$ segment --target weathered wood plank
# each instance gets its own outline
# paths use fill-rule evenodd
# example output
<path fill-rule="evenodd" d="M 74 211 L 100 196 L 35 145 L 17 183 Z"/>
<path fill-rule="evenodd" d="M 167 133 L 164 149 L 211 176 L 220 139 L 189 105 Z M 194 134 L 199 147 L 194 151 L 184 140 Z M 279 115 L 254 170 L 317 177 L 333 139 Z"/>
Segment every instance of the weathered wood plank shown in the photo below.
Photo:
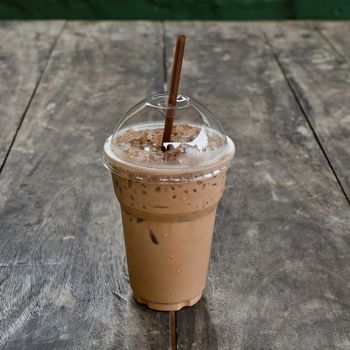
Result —
<path fill-rule="evenodd" d="M 303 110 L 312 126 L 350 203 L 350 149 L 349 145 L 350 133 L 350 67 L 328 42 L 323 39 L 313 28 L 311 23 L 296 23 L 282 24 L 274 23 L 266 24 L 261 28 L 266 34 L 267 38 L 275 53 L 283 71 L 293 91 L 299 100 Z"/>
<path fill-rule="evenodd" d="M 40 22 L 36 21 L 22 22 L 16 21 L 10 22 L 2 21 L 0 24 L 0 131 L 0 170 L 9 150 L 11 144 L 38 82 L 47 64 L 50 55 L 55 44 L 56 40 L 64 25 L 63 21 Z"/>
<path fill-rule="evenodd" d="M 315 22 L 314 26 L 320 33 L 329 44 L 338 54 L 344 60 L 349 62 L 350 52 L 350 22 L 339 22 L 341 21 L 333 22 L 326 22 L 320 21 L 322 22 Z"/>
<path fill-rule="evenodd" d="M 207 285 L 204 298 L 196 306 L 178 312 L 178 341 L 180 349 L 348 349 L 350 342 L 349 330 L 350 326 L 350 213 L 348 205 L 321 151 L 260 30 L 251 24 L 182 22 L 178 23 L 166 23 L 167 48 L 173 47 L 175 34 L 180 31 L 188 36 L 182 79 L 182 90 L 191 93 L 215 111 L 227 132 L 236 142 L 237 154 L 218 212 Z"/>
<path fill-rule="evenodd" d="M 104 140 L 113 130 L 119 117 L 131 106 L 147 94 L 163 88 L 162 53 L 162 29 L 160 23 L 135 22 L 109 22 L 89 23 L 70 22 L 60 38 L 9 156 L 0 179 L 1 226 L 0 231 L 0 286 L 0 348 L 8 349 L 166 349 L 170 343 L 167 313 L 157 313 L 135 303 L 130 295 L 119 208 L 113 193 L 110 175 L 102 166 L 101 157 Z"/>

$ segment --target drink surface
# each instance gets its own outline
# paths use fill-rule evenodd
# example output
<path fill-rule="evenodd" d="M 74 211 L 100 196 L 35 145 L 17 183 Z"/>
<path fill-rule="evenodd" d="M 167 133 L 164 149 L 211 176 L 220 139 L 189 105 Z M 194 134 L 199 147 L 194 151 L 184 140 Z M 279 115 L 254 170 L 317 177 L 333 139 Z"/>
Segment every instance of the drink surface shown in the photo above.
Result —
<path fill-rule="evenodd" d="M 235 148 L 231 139 L 210 128 L 184 124 L 173 125 L 171 142 L 164 144 L 167 151 L 163 151 L 161 142 L 163 129 L 156 124 L 144 124 L 135 126 L 126 130 L 120 130 L 107 140 L 104 147 L 104 163 L 114 173 L 137 180 L 137 174 L 140 180 L 147 181 L 160 180 L 150 177 L 160 175 L 174 175 L 174 178 L 162 179 L 169 182 L 189 179 L 196 180 L 212 176 L 228 168 L 233 157 Z"/>
<path fill-rule="evenodd" d="M 112 142 L 112 148 L 115 153 L 122 158 L 132 163 L 139 163 L 145 166 L 162 167 L 182 167 L 195 166 L 201 163 L 211 161 L 220 155 L 219 152 L 225 148 L 227 142 L 226 139 L 221 137 L 213 131 L 195 126 L 184 124 L 178 124 L 173 127 L 171 135 L 171 142 L 165 143 L 165 152 L 162 148 L 162 142 L 163 128 L 156 125 L 141 125 L 135 128 L 127 130 L 119 134 Z"/>

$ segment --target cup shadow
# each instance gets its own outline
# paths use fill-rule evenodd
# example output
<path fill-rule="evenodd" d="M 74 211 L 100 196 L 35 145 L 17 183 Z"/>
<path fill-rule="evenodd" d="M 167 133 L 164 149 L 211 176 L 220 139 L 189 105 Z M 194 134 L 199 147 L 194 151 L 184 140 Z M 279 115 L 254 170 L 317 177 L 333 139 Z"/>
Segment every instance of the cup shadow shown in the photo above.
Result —
<path fill-rule="evenodd" d="M 214 324 L 211 319 L 208 305 L 204 296 L 198 303 L 191 307 L 187 307 L 177 312 L 178 345 L 178 349 L 199 349 L 214 350 L 219 349 L 218 343 L 217 332 Z"/>

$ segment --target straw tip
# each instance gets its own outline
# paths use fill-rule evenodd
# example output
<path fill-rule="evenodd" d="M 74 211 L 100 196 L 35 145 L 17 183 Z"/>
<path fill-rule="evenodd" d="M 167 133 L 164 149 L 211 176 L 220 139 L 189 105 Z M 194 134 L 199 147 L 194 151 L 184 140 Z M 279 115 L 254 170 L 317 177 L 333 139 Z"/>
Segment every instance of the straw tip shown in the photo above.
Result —
<path fill-rule="evenodd" d="M 186 36 L 182 34 L 180 35 L 178 35 L 178 40 L 185 40 L 186 38 Z"/>

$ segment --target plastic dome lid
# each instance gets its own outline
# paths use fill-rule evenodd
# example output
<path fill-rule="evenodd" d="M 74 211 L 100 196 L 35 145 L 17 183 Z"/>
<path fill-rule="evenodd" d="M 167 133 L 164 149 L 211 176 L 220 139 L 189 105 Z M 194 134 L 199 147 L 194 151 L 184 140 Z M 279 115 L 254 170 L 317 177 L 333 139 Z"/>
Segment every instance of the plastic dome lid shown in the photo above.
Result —
<path fill-rule="evenodd" d="M 138 173 L 142 180 L 146 172 L 155 175 L 174 175 L 189 172 L 194 176 L 204 176 L 204 172 L 210 170 L 210 175 L 215 167 L 221 170 L 228 167 L 234 153 L 234 145 L 231 139 L 225 135 L 220 123 L 206 107 L 187 95 L 178 94 L 176 107 L 169 107 L 167 103 L 168 99 L 168 93 L 160 93 L 152 96 L 138 103 L 123 116 L 118 123 L 113 135 L 106 140 L 104 148 L 104 163 L 111 171 L 119 174 L 123 173 L 130 178 L 130 173 Z M 163 143 L 167 150 L 162 151 L 162 138 L 166 113 L 169 108 L 174 108 L 174 120 L 170 142 Z"/>

